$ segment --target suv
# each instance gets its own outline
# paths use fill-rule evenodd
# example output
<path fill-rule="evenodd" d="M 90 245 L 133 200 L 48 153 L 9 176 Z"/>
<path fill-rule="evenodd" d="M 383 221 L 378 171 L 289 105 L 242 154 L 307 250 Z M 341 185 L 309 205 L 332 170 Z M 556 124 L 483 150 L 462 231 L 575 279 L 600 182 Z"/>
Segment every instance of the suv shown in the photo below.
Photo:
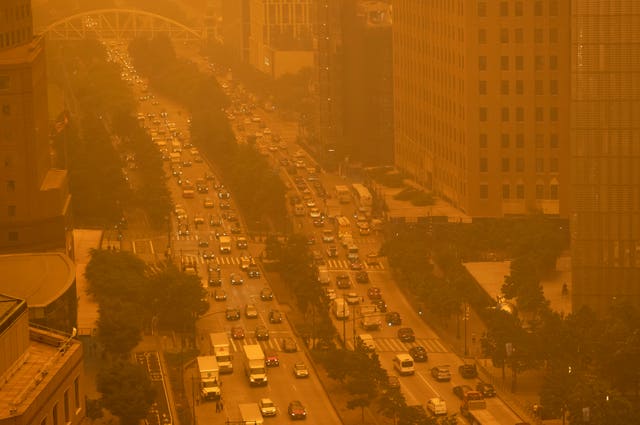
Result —
<path fill-rule="evenodd" d="M 441 366 L 436 366 L 431 369 L 431 373 L 432 377 L 438 381 L 450 381 L 451 379 L 451 373 L 449 369 L 449 366 L 445 365 L 439 365 Z"/>
<path fill-rule="evenodd" d="M 477 377 L 478 373 L 477 374 L 477 369 L 475 364 L 464 364 L 460 366 L 459 367 L 459 372 L 462 377 L 466 379 L 473 379 Z"/>
<path fill-rule="evenodd" d="M 415 340 L 415 336 L 414 331 L 410 328 L 406 327 L 408 328 L 402 328 L 398 329 L 397 334 L 398 338 L 403 342 L 414 342 Z"/>

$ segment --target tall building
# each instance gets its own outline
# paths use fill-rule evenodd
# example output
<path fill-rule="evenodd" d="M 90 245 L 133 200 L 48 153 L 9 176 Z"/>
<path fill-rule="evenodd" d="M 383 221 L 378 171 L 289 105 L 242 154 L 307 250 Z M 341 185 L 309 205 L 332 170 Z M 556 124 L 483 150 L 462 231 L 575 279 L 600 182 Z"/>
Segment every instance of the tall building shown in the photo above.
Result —
<path fill-rule="evenodd" d="M 53 168 L 50 141 L 46 75 L 43 37 L 33 36 L 30 0 L 5 0 L 0 7 L 0 129 L 0 252 L 48 250 L 52 249 L 71 252 L 73 246 L 70 217 L 70 207 L 71 197 L 68 191 L 68 175 L 66 170 Z"/>
<path fill-rule="evenodd" d="M 222 19 L 220 23 L 220 31 L 225 48 L 231 53 L 233 57 L 243 62 L 249 63 L 249 35 L 250 31 L 249 12 L 249 0 L 238 0 L 236 1 L 224 1 L 221 6 Z"/>
<path fill-rule="evenodd" d="M 574 312 L 585 305 L 602 314 L 615 298 L 630 300 L 636 307 L 640 306 L 640 4 L 634 0 L 602 0 L 598 1 L 572 0 L 571 5 L 572 21 L 571 58 L 572 62 L 571 75 L 572 98 L 571 131 L 572 198 L 571 207 L 572 265 L 572 300 Z"/>
<path fill-rule="evenodd" d="M 419 183 L 447 200 L 470 216 L 481 217 L 498 217 L 536 212 L 552 215 L 568 216 L 568 185 L 570 74 L 570 2 L 559 0 L 507 0 L 445 1 L 393 0 L 393 30 L 395 161 L 397 167 L 410 175 Z"/>
<path fill-rule="evenodd" d="M 249 0 L 249 63 L 257 69 L 275 78 L 279 77 L 287 73 L 294 74 L 304 68 L 311 68 L 313 64 L 313 40 L 315 17 L 314 0 Z"/>
<path fill-rule="evenodd" d="M 85 388 L 82 345 L 70 335 L 54 332 L 40 328 L 29 326 L 27 303 L 21 299 L 0 295 L 0 378 L 0 425 L 38 425 L 54 424 L 79 425 L 85 422 Z"/>

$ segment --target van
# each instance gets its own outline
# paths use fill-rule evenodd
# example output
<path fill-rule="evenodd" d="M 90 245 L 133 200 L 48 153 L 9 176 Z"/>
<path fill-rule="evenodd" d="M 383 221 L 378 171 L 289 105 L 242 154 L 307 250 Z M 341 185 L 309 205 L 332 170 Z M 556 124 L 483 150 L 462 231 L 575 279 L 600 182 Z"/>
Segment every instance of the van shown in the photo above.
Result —
<path fill-rule="evenodd" d="M 349 307 L 345 299 L 343 298 L 336 298 L 332 303 L 332 309 L 333 313 L 337 320 L 347 320 L 350 314 Z"/>
<path fill-rule="evenodd" d="M 396 371 L 401 375 L 412 375 L 415 373 L 414 362 L 411 356 L 407 353 L 401 353 L 394 356 L 393 361 L 393 366 Z"/>
<path fill-rule="evenodd" d="M 446 415 L 447 413 L 446 401 L 438 397 L 435 398 L 432 398 L 427 401 L 427 410 L 431 412 L 432 414 L 437 416 L 440 415 Z"/>

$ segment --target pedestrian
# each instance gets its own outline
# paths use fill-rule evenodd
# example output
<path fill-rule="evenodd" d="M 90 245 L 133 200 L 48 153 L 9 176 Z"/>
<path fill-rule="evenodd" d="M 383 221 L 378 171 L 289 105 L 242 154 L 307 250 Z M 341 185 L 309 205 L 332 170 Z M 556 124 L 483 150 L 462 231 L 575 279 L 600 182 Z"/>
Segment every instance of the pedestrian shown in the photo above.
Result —
<path fill-rule="evenodd" d="M 220 412 L 221 408 L 220 410 L 220 402 L 218 399 L 216 402 L 216 413 Z"/>
<path fill-rule="evenodd" d="M 221 395 L 219 400 L 220 406 L 220 411 L 223 411 L 224 407 L 223 400 L 222 401 L 222 397 Z"/>

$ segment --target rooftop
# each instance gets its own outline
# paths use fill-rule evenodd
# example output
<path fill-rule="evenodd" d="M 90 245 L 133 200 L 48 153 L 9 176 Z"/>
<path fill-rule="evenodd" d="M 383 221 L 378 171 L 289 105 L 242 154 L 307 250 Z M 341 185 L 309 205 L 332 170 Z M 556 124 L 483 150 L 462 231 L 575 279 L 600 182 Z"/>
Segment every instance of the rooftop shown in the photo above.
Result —
<path fill-rule="evenodd" d="M 16 254 L 0 255 L 0 275 L 2 279 L 3 292 L 10 296 L 26 300 L 29 307 L 43 307 L 55 300 L 68 290 L 75 280 L 75 267 L 71 260 L 63 253 L 31 253 L 29 254 Z"/>

